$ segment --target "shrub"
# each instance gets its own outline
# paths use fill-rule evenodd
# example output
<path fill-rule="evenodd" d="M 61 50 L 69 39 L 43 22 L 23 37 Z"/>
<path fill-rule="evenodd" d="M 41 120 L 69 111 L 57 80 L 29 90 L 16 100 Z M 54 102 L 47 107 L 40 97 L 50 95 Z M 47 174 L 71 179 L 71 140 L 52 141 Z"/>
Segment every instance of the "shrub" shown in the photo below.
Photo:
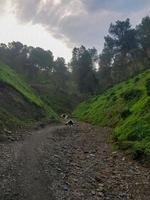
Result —
<path fill-rule="evenodd" d="M 111 96 L 115 96 L 115 92 L 111 92 L 110 95 Z"/>
<path fill-rule="evenodd" d="M 129 141 L 137 141 L 141 140 L 141 135 L 140 134 L 136 132 L 133 132 L 129 134 L 127 138 Z"/>
<path fill-rule="evenodd" d="M 138 89 L 133 89 L 129 91 L 127 91 L 121 94 L 121 96 L 125 101 L 129 101 L 133 100 L 138 99 L 141 97 L 142 93 L 142 91 Z"/>
<path fill-rule="evenodd" d="M 139 149 L 139 150 L 134 151 L 133 153 L 133 157 L 131 157 L 135 160 L 138 160 L 143 158 L 144 154 L 144 152 L 143 151 Z"/>
<path fill-rule="evenodd" d="M 139 81 L 141 79 L 138 77 L 137 76 L 134 80 L 135 83 Z"/>
<path fill-rule="evenodd" d="M 131 113 L 132 112 L 128 109 L 124 110 L 121 114 L 121 118 L 124 119 L 128 117 Z"/>
<path fill-rule="evenodd" d="M 148 97 L 149 95 L 150 97 L 150 78 L 146 80 L 146 84 L 145 84 Z"/>
<path fill-rule="evenodd" d="M 117 99 L 116 95 L 115 97 L 114 95 L 112 98 L 112 101 L 116 101 Z"/>
<path fill-rule="evenodd" d="M 116 101 L 117 97 L 114 95 L 116 95 L 115 92 L 111 92 L 107 97 L 107 100 L 114 101 Z"/>
<path fill-rule="evenodd" d="M 149 113 L 150 107 L 150 99 L 148 99 L 141 110 L 140 114 L 142 115 L 146 115 L 144 114 Z"/>

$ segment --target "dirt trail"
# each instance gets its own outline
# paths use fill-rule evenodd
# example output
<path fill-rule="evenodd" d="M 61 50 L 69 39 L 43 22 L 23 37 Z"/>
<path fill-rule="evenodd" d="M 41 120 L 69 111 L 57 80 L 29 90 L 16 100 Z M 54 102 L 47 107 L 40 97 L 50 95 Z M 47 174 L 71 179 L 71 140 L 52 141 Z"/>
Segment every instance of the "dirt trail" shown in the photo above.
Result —
<path fill-rule="evenodd" d="M 25 137 L 23 141 L 15 142 L 8 144 L 0 144 L 0 200 L 95 200 L 99 199 L 106 200 L 125 200 L 129 199 L 138 200 L 150 200 L 150 170 L 139 165 L 135 162 L 125 158 L 121 152 L 113 153 L 110 145 L 108 142 L 111 131 L 106 128 L 95 128 L 86 124 L 81 124 L 77 127 L 73 127 L 71 128 L 60 125 L 54 126 L 49 126 L 41 130 L 36 131 Z"/>

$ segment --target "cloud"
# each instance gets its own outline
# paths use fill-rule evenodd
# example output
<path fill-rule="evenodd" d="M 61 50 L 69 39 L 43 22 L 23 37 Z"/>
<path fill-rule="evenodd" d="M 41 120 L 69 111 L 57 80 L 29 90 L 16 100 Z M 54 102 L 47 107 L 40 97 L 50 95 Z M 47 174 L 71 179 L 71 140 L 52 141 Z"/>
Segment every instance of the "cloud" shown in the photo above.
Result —
<path fill-rule="evenodd" d="M 125 19 L 130 16 L 133 22 L 139 21 L 139 18 L 143 17 L 149 13 L 150 1 L 148 0 L 99 0 L 36 0 L 12 0 L 14 6 L 14 10 L 15 14 L 21 23 L 25 23 L 40 24 L 56 38 L 60 39 L 66 42 L 69 47 L 73 47 L 75 45 L 80 45 L 82 44 L 89 47 L 94 46 L 99 49 L 101 49 L 103 45 L 104 39 L 103 39 L 108 30 L 110 23 L 115 21 L 119 19 L 120 20 Z M 140 14 L 141 15 L 135 15 Z"/>
<path fill-rule="evenodd" d="M 130 12 L 137 11 L 144 8 L 148 5 L 149 7 L 150 3 L 149 0 L 118 0 L 87 0 L 82 0 L 85 5 L 88 9 L 93 11 L 106 9 L 107 10 L 113 11 L 128 12 L 128 13 Z"/>
<path fill-rule="evenodd" d="M 7 3 L 6 1 L 0 0 L 0 14 L 3 14 L 4 10 L 5 12 L 5 7 Z"/>

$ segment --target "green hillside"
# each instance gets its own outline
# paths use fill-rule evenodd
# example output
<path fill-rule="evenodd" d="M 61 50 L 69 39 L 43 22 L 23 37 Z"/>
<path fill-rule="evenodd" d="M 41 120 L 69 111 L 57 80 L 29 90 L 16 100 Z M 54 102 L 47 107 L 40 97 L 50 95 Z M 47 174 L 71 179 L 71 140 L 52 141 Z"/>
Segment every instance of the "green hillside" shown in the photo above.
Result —
<path fill-rule="evenodd" d="M 1 123 L 6 123 L 5 117 L 6 119 L 7 117 L 7 122 L 10 121 L 10 124 L 14 122 L 20 121 L 20 117 L 15 116 L 13 113 L 13 107 L 17 107 L 21 101 L 27 102 L 28 105 L 26 105 L 25 104 L 24 112 L 26 112 L 25 108 L 29 105 L 30 106 L 29 110 L 32 110 L 33 107 L 33 112 L 38 112 L 43 113 L 40 115 L 45 118 L 53 120 L 57 119 L 57 117 L 56 113 L 52 110 L 50 106 L 49 106 L 38 97 L 28 84 L 14 71 L 8 66 L 0 62 L 0 75 L 1 93 L 3 88 L 6 88 L 4 92 L 6 94 L 1 97 L 1 104 L 4 104 L 9 106 L 11 104 L 12 100 L 13 99 L 15 105 L 12 105 L 12 113 L 10 108 L 9 112 L 6 105 L 6 108 L 1 105 L 0 108 L 0 119 Z M 11 95 L 12 99 L 10 100 L 8 95 L 8 99 L 6 99 L 6 96 L 11 93 Z M 22 108 L 20 106 L 20 112 Z M 4 97 L 5 100 L 3 100 L 3 97 Z M 9 92 L 6 91 L 9 90 Z M 7 103 L 5 102 L 8 101 Z"/>
<path fill-rule="evenodd" d="M 114 87 L 108 90 L 103 94 L 92 98 L 87 101 L 82 103 L 78 106 L 74 112 L 74 116 L 81 120 L 97 125 L 113 127 L 113 139 L 121 148 L 126 149 L 131 152 L 137 157 L 142 157 L 150 159 L 150 69 L 132 79 L 117 85 Z"/>

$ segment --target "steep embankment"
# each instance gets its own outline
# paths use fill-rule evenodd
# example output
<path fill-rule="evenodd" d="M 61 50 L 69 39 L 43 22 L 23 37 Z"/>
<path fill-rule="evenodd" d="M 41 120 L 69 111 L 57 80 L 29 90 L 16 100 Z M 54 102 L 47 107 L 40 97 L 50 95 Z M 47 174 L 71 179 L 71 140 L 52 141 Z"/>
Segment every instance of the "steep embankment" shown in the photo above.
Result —
<path fill-rule="evenodd" d="M 16 73 L 8 66 L 0 62 L 0 130 L 4 130 L 3 129 L 8 127 L 12 128 L 23 124 L 46 119 L 53 120 L 57 119 L 57 116 L 53 110 L 45 103 L 40 99 L 26 82 Z"/>
<path fill-rule="evenodd" d="M 103 94 L 99 96 L 94 97 L 85 102 L 79 105 L 74 112 L 74 116 L 81 120 L 89 122 L 93 124 L 97 124 L 97 125 L 114 127 L 113 136 L 114 141 L 122 148 L 132 152 L 135 157 L 142 158 L 146 158 L 150 160 L 150 70 L 148 70 L 134 78 L 120 84 L 119 84 L 112 88 L 108 90 Z"/>

